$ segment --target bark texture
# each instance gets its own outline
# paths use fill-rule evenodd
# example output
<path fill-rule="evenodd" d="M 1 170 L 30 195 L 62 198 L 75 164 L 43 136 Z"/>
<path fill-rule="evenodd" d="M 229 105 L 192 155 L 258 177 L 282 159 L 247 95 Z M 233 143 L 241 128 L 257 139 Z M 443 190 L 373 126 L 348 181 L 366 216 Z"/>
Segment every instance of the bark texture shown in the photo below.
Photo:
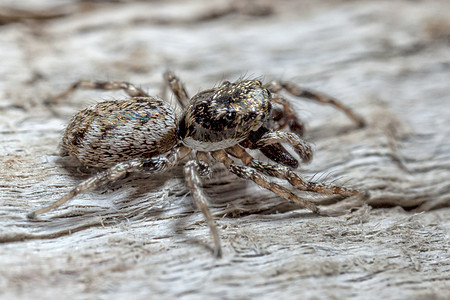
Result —
<path fill-rule="evenodd" d="M 287 1 L 156 1 L 94 2 L 45 0 L 0 5 L 0 184 L 0 298 L 5 299 L 121 299 L 176 298 L 194 299 L 208 297 L 223 298 L 380 299 L 450 299 L 450 260 L 449 247 L 450 211 L 450 6 L 448 1 Z M 285 79 L 334 96 L 363 116 L 369 125 L 359 129 L 342 113 L 331 107 L 289 97 L 307 126 L 307 140 L 314 144 L 314 160 L 297 171 L 306 178 L 367 190 L 368 199 L 325 197 L 307 193 L 299 194 L 320 204 L 332 217 L 319 216 L 285 201 L 249 182 L 243 181 L 217 165 L 213 175 L 203 181 L 219 231 L 225 256 L 219 260 L 212 256 L 213 242 L 203 216 L 194 205 L 179 166 L 160 176 L 130 176 L 110 186 L 79 196 L 66 205 L 31 222 L 25 215 L 62 195 L 95 171 L 78 166 L 73 160 L 59 157 L 58 146 L 63 128 L 75 112 L 100 100 L 126 97 L 120 92 L 79 91 L 55 105 L 45 106 L 44 101 L 80 79 L 129 81 L 170 101 L 174 97 L 164 92 L 162 73 L 170 67 L 183 79 L 191 95 L 226 80 L 242 78 Z"/>

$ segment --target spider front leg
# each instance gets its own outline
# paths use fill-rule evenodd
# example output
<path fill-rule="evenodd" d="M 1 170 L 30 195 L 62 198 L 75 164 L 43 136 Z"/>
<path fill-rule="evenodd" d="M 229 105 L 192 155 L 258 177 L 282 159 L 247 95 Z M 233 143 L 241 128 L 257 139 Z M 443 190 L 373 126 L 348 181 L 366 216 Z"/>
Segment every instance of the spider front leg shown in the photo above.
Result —
<path fill-rule="evenodd" d="M 350 108 L 346 106 L 338 100 L 332 97 L 322 93 L 308 89 L 301 88 L 301 87 L 291 82 L 277 81 L 272 81 L 265 86 L 272 92 L 276 94 L 283 90 L 296 97 L 306 98 L 312 100 L 316 101 L 320 103 L 329 104 L 344 112 L 346 115 L 357 123 L 360 128 L 366 125 L 365 121 L 359 116 L 353 112 Z M 283 99 L 279 96 L 274 94 L 275 102 L 281 100 L 277 100 L 277 97 Z"/>
<path fill-rule="evenodd" d="M 92 90 L 90 89 L 107 90 L 124 90 L 129 96 L 134 97 L 149 97 L 149 95 L 141 89 L 137 87 L 130 83 L 123 81 L 97 81 L 85 80 L 81 80 L 71 85 L 68 89 L 61 93 L 49 99 L 44 103 L 49 104 L 54 104 L 76 91 L 77 89 Z"/>
<path fill-rule="evenodd" d="M 184 174 L 192 194 L 195 202 L 197 206 L 202 212 L 206 219 L 212 235 L 214 240 L 214 246 L 215 244 L 214 252 L 215 256 L 219 258 L 222 256 L 222 252 L 221 248 L 219 235 L 208 205 L 208 201 L 206 196 L 203 191 L 200 178 L 200 175 L 204 176 L 210 173 L 210 169 L 207 163 L 203 161 L 199 160 L 191 160 L 185 164 L 184 169 Z"/>
<path fill-rule="evenodd" d="M 287 126 L 289 127 L 290 131 L 300 136 L 304 136 L 305 127 L 304 123 L 296 116 L 295 111 L 290 102 L 286 99 L 276 94 L 272 94 L 272 100 L 276 103 L 282 105 L 282 109 L 273 109 L 272 113 L 273 121 L 278 124 L 278 128 L 274 128 L 277 130 L 283 129 Z"/>
<path fill-rule="evenodd" d="M 295 151 L 297 152 L 304 162 L 308 162 L 312 159 L 313 153 L 310 145 L 304 141 L 296 134 L 288 132 L 278 131 L 268 132 L 263 135 L 255 144 L 257 148 L 262 148 L 272 144 L 274 144 L 282 142 L 286 142 L 293 146 Z"/>
<path fill-rule="evenodd" d="M 184 147 L 172 152 L 166 156 L 159 156 L 148 159 L 134 159 L 127 161 L 118 163 L 110 168 L 100 172 L 93 176 L 85 180 L 79 184 L 68 193 L 53 203 L 38 210 L 30 213 L 26 216 L 30 219 L 34 219 L 38 215 L 59 207 L 79 194 L 93 190 L 105 184 L 117 181 L 119 179 L 128 173 L 136 172 L 153 174 L 165 171 L 173 166 L 190 152 L 190 149 Z"/>
<path fill-rule="evenodd" d="M 269 176 L 287 180 L 291 185 L 299 190 L 315 192 L 325 194 L 338 194 L 344 196 L 365 195 L 365 193 L 356 190 L 338 186 L 307 181 L 287 167 L 281 165 L 260 161 L 255 159 L 240 146 L 234 146 L 226 149 L 229 154 L 241 160 L 245 164 Z"/>
<path fill-rule="evenodd" d="M 267 157 L 272 160 L 276 162 L 292 168 L 297 168 L 299 164 L 297 160 L 279 143 L 270 144 L 263 147 L 257 147 L 256 143 L 260 140 L 262 136 L 270 131 L 267 127 L 262 126 L 257 130 L 251 132 L 247 139 L 240 143 L 243 147 L 251 149 L 257 149 L 263 153 Z"/>
<path fill-rule="evenodd" d="M 235 164 L 234 162 L 227 154 L 223 149 L 218 151 L 214 151 L 211 155 L 218 161 L 222 163 L 234 174 L 244 179 L 251 180 L 260 186 L 267 189 L 271 191 L 280 197 L 284 199 L 298 204 L 309 209 L 315 213 L 320 214 L 319 208 L 313 203 L 299 197 L 286 188 L 282 186 L 272 182 L 265 176 L 252 167 L 239 165 Z"/>

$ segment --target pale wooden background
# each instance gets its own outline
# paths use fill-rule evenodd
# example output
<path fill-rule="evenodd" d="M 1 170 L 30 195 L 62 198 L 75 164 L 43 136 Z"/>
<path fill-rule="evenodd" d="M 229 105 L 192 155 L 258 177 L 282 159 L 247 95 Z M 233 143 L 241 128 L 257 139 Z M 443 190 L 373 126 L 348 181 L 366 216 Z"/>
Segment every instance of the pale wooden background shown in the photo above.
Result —
<path fill-rule="evenodd" d="M 223 298 L 380 299 L 448 299 L 450 295 L 450 257 L 449 252 L 450 204 L 450 6 L 448 1 L 333 1 L 254 1 L 237 2 L 213 1 L 143 1 L 118 3 L 44 0 L 17 3 L 11 0 L 0 4 L 0 157 L 0 299 L 73 299 Z M 221 235 L 225 256 L 217 261 L 211 254 L 212 240 L 202 215 L 193 204 L 179 167 L 162 176 L 129 178 L 101 190 L 82 195 L 60 209 L 44 215 L 36 222 L 27 221 L 25 214 L 60 196 L 89 175 L 73 161 L 59 158 L 57 146 L 63 129 L 72 114 L 89 104 L 106 99 L 125 97 L 122 93 L 78 92 L 50 110 L 42 102 L 78 79 L 126 80 L 141 86 L 153 95 L 162 95 L 162 71 L 172 68 L 182 77 L 191 94 L 221 82 L 245 76 L 269 80 L 275 78 L 288 79 L 333 95 L 352 107 L 368 121 L 368 128 L 356 129 L 346 117 L 332 108 L 293 99 L 300 115 L 308 124 L 307 139 L 314 144 L 315 158 L 311 164 L 301 166 L 299 172 L 318 181 L 333 182 L 367 190 L 370 196 L 366 203 L 350 199 L 325 208 L 336 217 L 319 217 L 295 205 L 287 204 L 272 194 L 250 183 L 241 181 L 217 165 L 213 176 L 204 182 Z M 323 197 L 306 194 L 309 199 L 320 201 Z"/>

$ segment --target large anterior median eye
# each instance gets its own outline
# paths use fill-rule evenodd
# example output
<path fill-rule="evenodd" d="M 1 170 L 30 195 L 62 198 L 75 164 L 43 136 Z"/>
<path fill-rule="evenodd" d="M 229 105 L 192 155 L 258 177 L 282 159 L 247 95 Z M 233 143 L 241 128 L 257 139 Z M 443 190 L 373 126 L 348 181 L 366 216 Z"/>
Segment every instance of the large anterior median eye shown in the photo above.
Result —
<path fill-rule="evenodd" d="M 232 110 L 232 111 L 227 112 L 224 117 L 225 119 L 229 121 L 233 121 L 236 117 L 236 111 Z"/>

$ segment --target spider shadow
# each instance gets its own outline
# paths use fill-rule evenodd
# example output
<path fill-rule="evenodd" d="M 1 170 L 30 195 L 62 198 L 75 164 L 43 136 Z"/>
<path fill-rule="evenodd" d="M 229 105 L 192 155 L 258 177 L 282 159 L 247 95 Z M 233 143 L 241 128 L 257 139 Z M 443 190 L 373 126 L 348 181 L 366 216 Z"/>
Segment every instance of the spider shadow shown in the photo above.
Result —
<path fill-rule="evenodd" d="M 42 238 L 53 238 L 72 234 L 72 233 L 94 227 L 115 225 L 133 220 L 156 218 L 165 212 L 165 208 L 158 199 L 145 197 L 153 192 L 164 194 L 164 188 L 170 179 L 182 177 L 182 169 L 176 167 L 162 174 L 154 175 L 130 174 L 122 178 L 115 182 L 107 184 L 93 191 L 78 195 L 75 199 L 80 199 L 85 195 L 92 194 L 85 198 L 92 197 L 96 201 L 91 205 L 71 204 L 70 202 L 52 211 L 52 215 L 48 217 L 39 217 L 33 221 L 34 226 L 38 227 L 40 233 L 30 235 L 29 239 Z M 69 177 L 75 181 L 74 186 L 68 186 L 69 189 L 98 173 L 101 169 L 83 167 L 77 160 L 70 157 L 60 157 L 55 162 L 68 173 L 65 176 Z M 100 204 L 101 199 L 109 201 L 109 206 Z M 63 191 L 59 196 L 65 195 Z"/>

